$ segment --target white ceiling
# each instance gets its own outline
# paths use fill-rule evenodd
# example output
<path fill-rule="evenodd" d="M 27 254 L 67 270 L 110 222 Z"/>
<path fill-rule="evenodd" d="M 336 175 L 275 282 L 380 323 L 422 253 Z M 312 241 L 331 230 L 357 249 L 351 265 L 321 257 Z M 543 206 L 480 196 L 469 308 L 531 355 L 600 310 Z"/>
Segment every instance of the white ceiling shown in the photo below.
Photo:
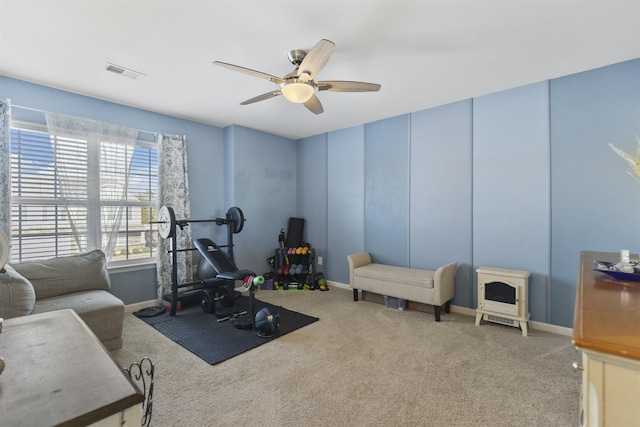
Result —
<path fill-rule="evenodd" d="M 640 0 L 622 1 L 537 0 L 467 1 L 357 1 L 298 0 L 292 1 L 196 1 L 0 0 L 0 74 L 102 99 L 221 127 L 236 124 L 296 139 L 424 109 L 640 57 Z M 294 68 L 286 57 L 289 50 L 311 48 L 323 37 L 336 43 L 333 55 L 316 80 L 355 80 L 382 84 L 381 91 L 370 93 L 319 92 L 325 112 L 316 116 L 304 108 L 278 97 L 246 106 L 238 103 L 277 88 L 272 82 L 211 65 L 216 59 L 282 77 Z M 136 80 L 104 71 L 106 61 L 146 74 Z"/>

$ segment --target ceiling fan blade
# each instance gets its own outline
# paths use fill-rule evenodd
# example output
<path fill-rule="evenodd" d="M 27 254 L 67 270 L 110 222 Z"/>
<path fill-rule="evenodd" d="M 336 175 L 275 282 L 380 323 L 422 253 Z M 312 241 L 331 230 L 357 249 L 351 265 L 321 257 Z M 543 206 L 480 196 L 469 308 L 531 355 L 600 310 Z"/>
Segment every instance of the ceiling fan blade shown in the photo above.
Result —
<path fill-rule="evenodd" d="M 304 103 L 304 106 L 309 110 L 315 114 L 320 114 L 324 111 L 321 103 L 317 96 L 313 95 L 309 100 Z"/>
<path fill-rule="evenodd" d="M 309 79 L 313 79 L 325 66 L 333 52 L 335 45 L 334 43 L 326 39 L 322 39 L 308 52 L 300 64 L 296 73 L 297 78 L 303 74 L 309 75 Z"/>
<path fill-rule="evenodd" d="M 282 94 L 280 90 L 274 90 L 276 91 L 271 91 L 266 93 L 247 100 L 240 103 L 240 105 L 246 105 L 265 100 Z"/>
<path fill-rule="evenodd" d="M 317 83 L 317 87 L 319 91 L 328 90 L 326 91 L 345 92 L 366 92 L 377 91 L 381 89 L 381 85 L 372 83 L 349 81 L 321 81 Z"/>
<path fill-rule="evenodd" d="M 278 77 L 265 73 L 257 71 L 243 67 L 231 64 L 218 61 L 214 61 L 213 64 L 235 71 L 254 76 L 260 78 L 269 80 L 276 84 L 280 84 L 284 81 L 282 78 Z"/>

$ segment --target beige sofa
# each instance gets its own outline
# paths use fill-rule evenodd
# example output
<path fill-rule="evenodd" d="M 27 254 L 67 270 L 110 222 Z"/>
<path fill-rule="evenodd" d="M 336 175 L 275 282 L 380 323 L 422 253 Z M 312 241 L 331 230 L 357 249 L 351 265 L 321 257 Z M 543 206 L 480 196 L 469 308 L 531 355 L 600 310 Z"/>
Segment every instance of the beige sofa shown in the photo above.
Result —
<path fill-rule="evenodd" d="M 109 351 L 121 348 L 124 310 L 124 303 L 109 292 L 110 284 L 104 252 L 96 250 L 88 253 L 45 260 L 20 262 L 6 265 L 5 272 L 0 273 L 0 317 L 7 318 L 15 317 L 63 309 L 73 309 Z"/>
<path fill-rule="evenodd" d="M 436 323 L 440 321 L 441 309 L 444 305 L 445 312 L 449 313 L 451 300 L 454 296 L 454 279 L 457 263 L 455 262 L 442 266 L 435 271 L 386 265 L 373 262 L 368 251 L 347 256 L 350 272 L 350 286 L 353 290 L 354 301 L 358 301 L 358 291 L 360 290 L 426 304 L 434 306 Z"/>

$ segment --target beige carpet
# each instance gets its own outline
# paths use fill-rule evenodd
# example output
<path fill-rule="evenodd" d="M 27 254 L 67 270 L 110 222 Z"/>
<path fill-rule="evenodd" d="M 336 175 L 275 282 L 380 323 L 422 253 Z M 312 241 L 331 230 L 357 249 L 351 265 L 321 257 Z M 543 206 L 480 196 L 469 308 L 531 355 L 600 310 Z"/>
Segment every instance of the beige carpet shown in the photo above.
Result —
<path fill-rule="evenodd" d="M 580 376 L 570 364 L 579 357 L 568 337 L 533 330 L 524 338 L 519 329 L 490 323 L 475 326 L 473 317 L 443 312 L 441 323 L 436 323 L 432 314 L 415 311 L 397 311 L 366 301 L 353 302 L 351 290 L 333 288 L 328 292 L 259 291 L 259 299 L 319 318 L 317 322 L 217 365 L 211 366 L 130 314 L 125 315 L 124 346 L 111 354 L 123 367 L 148 355 L 156 364 L 152 426 L 576 426 L 578 418 Z"/>

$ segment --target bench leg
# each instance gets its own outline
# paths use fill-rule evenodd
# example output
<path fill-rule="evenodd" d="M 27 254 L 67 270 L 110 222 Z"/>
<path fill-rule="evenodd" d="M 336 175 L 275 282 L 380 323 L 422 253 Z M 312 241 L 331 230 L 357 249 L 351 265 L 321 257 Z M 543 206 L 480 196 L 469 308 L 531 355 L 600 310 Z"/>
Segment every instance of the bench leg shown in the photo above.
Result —
<path fill-rule="evenodd" d="M 358 301 L 358 290 L 354 288 L 353 291 L 353 295 L 354 301 Z"/>
<path fill-rule="evenodd" d="M 441 306 L 435 306 L 434 315 L 435 313 L 435 320 L 436 322 L 440 322 Z"/>

